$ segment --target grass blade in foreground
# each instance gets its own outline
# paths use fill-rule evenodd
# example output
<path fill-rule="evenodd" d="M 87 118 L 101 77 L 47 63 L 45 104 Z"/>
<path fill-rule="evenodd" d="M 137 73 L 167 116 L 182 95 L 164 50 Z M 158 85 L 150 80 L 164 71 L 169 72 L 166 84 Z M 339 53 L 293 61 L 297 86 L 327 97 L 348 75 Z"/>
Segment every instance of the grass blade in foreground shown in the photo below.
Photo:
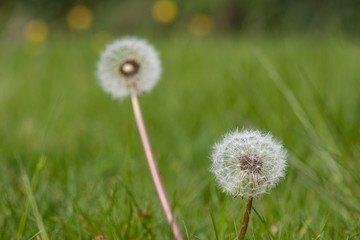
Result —
<path fill-rule="evenodd" d="M 27 195 L 34 214 L 36 221 L 37 224 L 40 231 L 40 235 L 42 239 L 47 240 L 49 239 L 47 234 L 46 231 L 40 212 L 36 203 L 36 201 L 32 191 L 30 182 L 27 175 L 24 173 L 22 173 L 22 178 L 26 192 Z"/>

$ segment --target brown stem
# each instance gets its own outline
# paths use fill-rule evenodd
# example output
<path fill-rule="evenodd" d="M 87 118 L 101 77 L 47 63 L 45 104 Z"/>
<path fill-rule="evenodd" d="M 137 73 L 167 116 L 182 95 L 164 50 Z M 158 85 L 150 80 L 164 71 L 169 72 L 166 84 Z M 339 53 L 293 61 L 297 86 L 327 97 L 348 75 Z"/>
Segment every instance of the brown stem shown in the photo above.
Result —
<path fill-rule="evenodd" d="M 238 240 L 244 240 L 248 225 L 249 221 L 249 218 L 251 211 L 253 199 L 253 197 L 249 197 L 246 207 L 242 224 L 240 232 L 238 236 Z"/>
<path fill-rule="evenodd" d="M 175 240 L 183 240 L 180 230 L 174 217 L 171 211 L 170 205 L 165 192 L 159 173 L 158 168 L 157 168 L 148 137 L 144 122 L 142 116 L 140 107 L 135 89 L 132 89 L 131 93 L 131 97 L 134 113 L 138 128 L 141 139 L 149 167 L 153 180 L 158 195 L 169 225 L 171 226 Z"/>

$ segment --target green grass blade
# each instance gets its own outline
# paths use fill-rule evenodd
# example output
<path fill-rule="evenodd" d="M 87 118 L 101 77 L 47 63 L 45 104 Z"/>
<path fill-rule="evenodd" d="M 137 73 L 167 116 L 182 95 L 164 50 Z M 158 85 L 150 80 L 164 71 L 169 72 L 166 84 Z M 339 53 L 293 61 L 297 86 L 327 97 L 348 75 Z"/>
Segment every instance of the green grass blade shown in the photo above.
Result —
<path fill-rule="evenodd" d="M 216 223 L 212 213 L 209 211 L 211 218 L 215 234 L 216 239 L 219 240 L 219 235 L 218 235 Z"/>
<path fill-rule="evenodd" d="M 16 239 L 19 240 L 23 239 L 22 238 L 24 229 L 31 205 L 29 198 L 26 200 L 24 212 L 22 216 L 19 224 L 18 231 Z M 31 182 L 31 188 L 32 192 L 35 192 L 39 177 L 41 172 L 45 165 L 46 159 L 43 155 L 43 158 L 42 156 L 37 164 L 35 172 Z"/>
<path fill-rule="evenodd" d="M 28 198 L 34 214 L 40 233 L 41 238 L 44 240 L 49 240 L 42 217 L 40 213 L 34 196 L 32 190 L 31 185 L 29 181 L 28 176 L 24 173 L 22 173 L 22 179 L 26 192 Z"/>

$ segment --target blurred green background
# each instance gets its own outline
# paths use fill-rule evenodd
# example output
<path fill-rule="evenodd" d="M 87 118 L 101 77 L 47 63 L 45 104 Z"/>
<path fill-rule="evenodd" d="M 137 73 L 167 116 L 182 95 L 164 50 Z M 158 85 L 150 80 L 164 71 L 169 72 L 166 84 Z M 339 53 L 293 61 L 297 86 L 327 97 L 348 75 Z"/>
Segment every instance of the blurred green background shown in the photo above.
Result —
<path fill-rule="evenodd" d="M 6 24 L 13 17 L 28 19 L 43 19 L 50 26 L 52 31 L 67 30 L 66 21 L 74 7 L 78 5 L 85 6 L 90 12 L 93 21 L 82 30 L 89 28 L 93 31 L 107 30 L 117 34 L 137 34 L 141 32 L 157 34 L 182 33 L 192 26 L 197 15 L 204 13 L 211 23 L 214 34 L 234 34 L 243 32 L 270 33 L 308 31 L 312 31 L 320 33 L 343 33 L 355 35 L 360 35 L 360 2 L 354 0 L 345 2 L 340 0 L 320 1 L 306 0 L 302 1 L 288 0 L 283 1 L 275 0 L 264 1 L 260 0 L 251 1 L 247 0 L 228 0 L 174 1 L 176 0 L 162 1 L 124 0 L 120 1 L 110 0 L 86 0 L 80 1 L 66 0 L 60 1 L 38 0 L 3 0 L 0 4 L 2 25 Z M 79 11 L 77 17 L 79 21 L 86 13 Z M 198 25 L 205 24 L 206 20 L 198 20 Z"/>
<path fill-rule="evenodd" d="M 0 2 L 0 164 L 0 239 L 7 239 L 103 239 L 172 239 L 171 231 L 167 225 L 154 189 L 133 118 L 130 101 L 115 101 L 100 88 L 94 75 L 100 51 L 115 38 L 131 35 L 147 38 L 159 51 L 163 66 L 163 76 L 151 93 L 140 98 L 146 125 L 167 193 L 182 231 L 186 239 L 234 239 L 240 227 L 246 201 L 222 194 L 209 170 L 212 145 L 231 129 L 254 128 L 272 132 L 289 150 L 289 165 L 286 178 L 268 195 L 254 201 L 254 209 L 248 231 L 247 239 L 360 239 L 360 233 L 360 82 L 359 1 L 172 1 L 168 0 L 152 1 L 9 1 Z"/>

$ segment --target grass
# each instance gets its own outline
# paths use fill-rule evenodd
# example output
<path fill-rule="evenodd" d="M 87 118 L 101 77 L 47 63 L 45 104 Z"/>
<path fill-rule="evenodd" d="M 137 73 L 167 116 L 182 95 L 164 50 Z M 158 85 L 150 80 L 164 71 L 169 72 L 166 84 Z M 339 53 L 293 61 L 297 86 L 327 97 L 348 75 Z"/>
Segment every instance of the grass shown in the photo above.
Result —
<path fill-rule="evenodd" d="M 254 200 L 254 208 L 247 235 L 248 239 L 358 239 L 360 235 L 360 111 L 360 47 L 357 42 L 342 37 L 332 38 L 287 36 L 267 39 L 246 37 L 238 38 L 217 38 L 200 40 L 188 38 L 151 39 L 161 53 L 164 72 L 161 80 L 152 93 L 140 98 L 149 135 L 167 193 L 184 236 L 188 239 L 234 239 L 239 231 L 246 200 L 234 199 L 221 193 L 209 171 L 211 145 L 230 129 L 247 127 L 270 131 L 281 140 L 289 151 L 289 164 L 286 179 L 267 196 Z M 94 74 L 98 53 L 92 51 L 87 37 L 67 37 L 57 36 L 49 40 L 41 53 L 33 55 L 27 44 L 0 39 L 0 159 L 2 166 L 0 170 L 0 239 L 33 239 L 37 237 L 53 239 L 93 239 L 100 234 L 107 239 L 171 239 L 172 235 L 163 214 L 153 186 L 132 114 L 130 101 L 115 102 L 97 85 Z"/>

